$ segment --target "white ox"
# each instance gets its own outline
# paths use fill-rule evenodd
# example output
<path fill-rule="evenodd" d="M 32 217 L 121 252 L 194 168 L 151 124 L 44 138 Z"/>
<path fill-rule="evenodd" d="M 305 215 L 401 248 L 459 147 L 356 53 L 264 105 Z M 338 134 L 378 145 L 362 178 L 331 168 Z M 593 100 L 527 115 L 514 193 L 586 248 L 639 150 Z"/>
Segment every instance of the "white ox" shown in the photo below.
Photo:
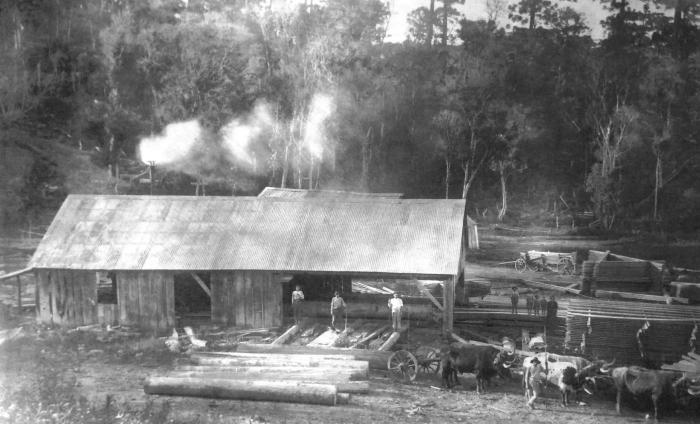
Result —
<path fill-rule="evenodd" d="M 615 362 L 607 363 L 602 361 L 592 362 L 580 357 L 567 356 L 543 353 L 536 355 L 545 372 L 547 384 L 559 388 L 562 398 L 562 405 L 567 406 L 570 394 L 575 394 L 582 389 L 588 394 L 592 394 L 592 388 L 595 384 L 594 376 L 600 371 L 604 372 Z M 531 362 L 534 357 L 527 357 L 523 362 L 523 370 L 532 366 Z M 527 397 L 529 391 L 529 383 L 523 377 L 523 385 Z"/>

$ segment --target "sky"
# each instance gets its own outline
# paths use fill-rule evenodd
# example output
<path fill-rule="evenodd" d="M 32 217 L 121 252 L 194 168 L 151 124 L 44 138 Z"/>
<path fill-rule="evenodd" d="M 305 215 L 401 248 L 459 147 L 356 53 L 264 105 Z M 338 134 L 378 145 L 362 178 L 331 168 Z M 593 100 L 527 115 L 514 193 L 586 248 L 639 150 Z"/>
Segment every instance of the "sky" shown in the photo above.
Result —
<path fill-rule="evenodd" d="M 387 39 L 384 41 L 393 42 L 401 42 L 405 40 L 408 34 L 408 28 L 407 17 L 411 11 L 423 6 L 427 8 L 430 4 L 430 0 L 387 0 L 391 10 L 391 18 L 388 26 Z M 581 13 L 585 18 L 587 26 L 592 29 L 591 34 L 594 39 L 599 39 L 603 37 L 603 30 L 599 23 L 607 16 L 608 12 L 604 8 L 600 1 L 588 0 L 579 0 L 575 2 L 560 2 L 568 5 Z M 486 8 L 486 0 L 467 0 L 464 5 L 457 5 L 467 19 L 473 20 L 484 19 L 487 17 Z M 502 24 L 507 23 L 507 13 L 505 13 Z M 440 1 L 436 0 L 436 8 L 442 5 Z M 516 0 L 508 0 L 512 3 L 516 3 Z"/>

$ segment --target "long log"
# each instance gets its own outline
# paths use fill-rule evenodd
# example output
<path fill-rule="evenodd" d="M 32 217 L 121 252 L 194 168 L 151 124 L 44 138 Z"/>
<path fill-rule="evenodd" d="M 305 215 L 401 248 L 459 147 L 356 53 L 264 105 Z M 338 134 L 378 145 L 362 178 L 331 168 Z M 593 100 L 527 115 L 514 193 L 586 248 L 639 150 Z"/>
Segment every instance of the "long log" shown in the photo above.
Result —
<path fill-rule="evenodd" d="M 236 351 L 229 352 L 219 351 L 220 352 L 215 351 L 211 352 L 198 352 L 194 355 L 201 356 L 252 359 L 265 359 L 288 360 L 296 361 L 300 359 L 299 355 L 295 354 L 273 353 L 251 353 Z M 308 354 L 303 356 L 303 360 L 325 361 L 323 360 L 338 361 L 350 361 L 355 360 L 354 355 L 314 354 Z"/>
<path fill-rule="evenodd" d="M 299 376 L 300 381 L 304 376 L 317 377 L 329 377 L 346 378 L 350 380 L 364 380 L 368 378 L 368 373 L 363 370 L 351 369 L 298 367 L 246 367 L 228 366 L 196 365 L 184 365 L 177 368 L 171 372 L 183 372 L 206 373 L 232 373 L 250 376 L 250 378 L 260 378 L 265 375 Z"/>
<path fill-rule="evenodd" d="M 373 339 L 377 337 L 385 331 L 390 327 L 389 325 L 385 325 L 374 331 L 368 335 L 359 340 L 351 346 L 349 347 L 352 348 L 356 348 L 363 345 Z"/>
<path fill-rule="evenodd" d="M 158 377 L 184 378 L 215 379 L 236 380 L 247 381 L 254 377 L 254 381 L 292 381 L 308 383 L 330 384 L 336 386 L 338 392 L 347 393 L 367 393 L 369 390 L 369 381 L 365 380 L 352 380 L 346 375 L 336 375 L 332 374 L 324 375 L 310 375 L 296 374 L 292 375 L 284 374 L 256 374 L 253 376 L 244 374 L 225 372 L 174 372 Z"/>
<path fill-rule="evenodd" d="M 280 345 L 285 343 L 294 335 L 299 331 L 299 327 L 298 325 L 294 325 L 291 327 L 271 343 L 274 345 Z"/>
<path fill-rule="evenodd" d="M 219 365 L 242 366 L 260 366 L 277 367 L 302 366 L 324 368 L 350 369 L 368 373 L 369 367 L 367 361 L 359 361 L 355 360 L 349 361 L 336 361 L 310 360 L 302 358 L 293 360 L 255 359 L 232 358 L 220 357 L 215 357 L 204 355 L 192 355 L 191 358 L 195 364 L 204 365 Z"/>
<path fill-rule="evenodd" d="M 304 383 L 293 381 L 275 381 L 235 380 L 207 378 L 148 377 L 144 386 L 145 393 L 152 394 L 186 396 L 242 400 L 267 401 L 301 403 L 327 405 L 336 405 L 338 392 L 336 387 L 330 384 Z"/>
<path fill-rule="evenodd" d="M 390 322 L 391 318 L 391 312 L 387 305 L 386 301 L 379 303 L 352 303 L 348 302 L 346 308 L 347 318 L 352 319 L 370 318 L 379 319 L 383 318 Z M 410 303 L 404 305 L 403 316 L 412 319 L 427 320 L 432 319 L 432 313 L 433 305 L 426 303 L 417 304 Z M 303 303 L 303 310 L 302 315 L 306 316 L 321 317 L 330 317 L 330 306 L 329 302 L 313 301 L 307 301 Z"/>
<path fill-rule="evenodd" d="M 401 335 L 401 333 L 397 331 L 396 331 L 391 334 L 391 335 L 382 345 L 378 350 L 381 351 L 389 351 L 393 345 L 397 342 Z"/>
<path fill-rule="evenodd" d="M 370 369 L 387 370 L 387 361 L 392 352 L 386 352 L 373 350 L 325 348 L 315 348 L 303 346 L 292 346 L 286 345 L 282 346 L 276 345 L 262 344 L 242 343 L 237 346 L 237 351 L 241 352 L 256 353 L 264 352 L 269 353 L 302 354 L 300 355 L 313 354 L 327 354 L 352 355 L 355 360 L 368 361 Z"/>

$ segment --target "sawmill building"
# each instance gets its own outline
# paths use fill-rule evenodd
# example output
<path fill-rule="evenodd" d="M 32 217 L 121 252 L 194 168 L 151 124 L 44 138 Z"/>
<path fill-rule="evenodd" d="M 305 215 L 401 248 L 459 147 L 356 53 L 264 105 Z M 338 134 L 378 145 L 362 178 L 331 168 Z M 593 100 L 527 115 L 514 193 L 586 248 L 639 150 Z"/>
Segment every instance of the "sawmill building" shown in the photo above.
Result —
<path fill-rule="evenodd" d="M 467 236 L 464 200 L 405 199 L 376 197 L 370 200 L 344 197 L 320 198 L 69 195 L 62 205 L 29 264 L 37 276 L 37 318 L 42 323 L 76 326 L 103 323 L 135 326 L 158 333 L 170 330 L 176 323 L 176 303 L 179 287 L 196 287 L 197 295 L 205 298 L 211 323 L 255 328 L 281 326 L 283 318 L 283 284 L 296 275 L 316 275 L 330 278 L 361 277 L 442 280 L 444 285 L 443 327 L 451 330 L 455 282 L 462 278 Z M 185 298 L 192 298 L 195 293 L 186 293 Z"/>

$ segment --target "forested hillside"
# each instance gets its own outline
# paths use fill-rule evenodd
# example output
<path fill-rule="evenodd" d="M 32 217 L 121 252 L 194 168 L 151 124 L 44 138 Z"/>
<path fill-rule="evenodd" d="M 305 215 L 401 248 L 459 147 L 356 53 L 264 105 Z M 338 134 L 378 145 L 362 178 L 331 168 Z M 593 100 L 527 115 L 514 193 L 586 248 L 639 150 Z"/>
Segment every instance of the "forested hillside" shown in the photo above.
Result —
<path fill-rule="evenodd" d="M 605 39 L 592 41 L 588 26 L 566 1 L 522 0 L 518 3 L 489 1 L 489 20 L 471 22 L 459 16 L 452 1 L 430 1 L 410 15 L 411 35 L 402 45 L 384 42 L 389 9 L 381 0 L 332 0 L 300 3 L 246 0 L 0 0 L 0 164 L 2 220 L 7 224 L 45 221 L 67 193 L 132 193 L 234 195 L 254 195 L 264 186 L 398 192 L 410 197 L 468 198 L 469 213 L 481 219 L 544 223 L 556 213 L 594 212 L 597 226 L 607 231 L 640 228 L 686 231 L 700 230 L 700 60 L 697 0 L 657 0 L 636 11 L 626 0 L 609 2 Z"/>

